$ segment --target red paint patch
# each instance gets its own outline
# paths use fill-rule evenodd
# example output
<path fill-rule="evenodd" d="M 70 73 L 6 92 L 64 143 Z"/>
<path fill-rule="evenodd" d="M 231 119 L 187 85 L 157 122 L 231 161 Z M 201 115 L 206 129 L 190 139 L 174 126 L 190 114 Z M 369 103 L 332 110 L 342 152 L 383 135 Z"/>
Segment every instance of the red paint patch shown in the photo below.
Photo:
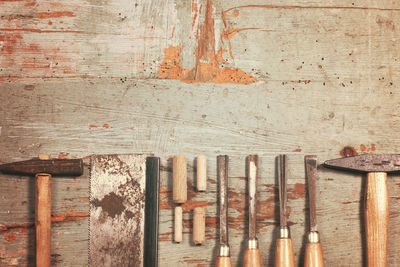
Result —
<path fill-rule="evenodd" d="M 99 126 L 95 125 L 91 125 L 93 124 L 89 125 L 89 128 L 97 128 Z"/>
<path fill-rule="evenodd" d="M 30 91 L 34 90 L 35 86 L 33 85 L 25 85 L 24 88 L 24 90 Z"/>
<path fill-rule="evenodd" d="M 89 213 L 79 212 L 67 212 L 63 214 L 56 214 L 52 213 L 51 216 L 51 221 L 54 222 L 74 221 L 78 221 L 83 220 L 89 217 Z"/>
<path fill-rule="evenodd" d="M 362 151 L 366 151 L 366 146 L 362 144 L 360 146 L 360 150 Z"/>
<path fill-rule="evenodd" d="M 189 83 L 203 82 L 222 83 L 249 84 L 253 83 L 257 81 L 255 77 L 237 68 L 232 68 L 220 67 L 220 64 L 227 64 L 226 60 L 222 60 L 221 52 L 215 50 L 215 37 L 213 11 L 212 0 L 207 0 L 206 6 L 205 19 L 199 30 L 198 40 L 198 44 L 195 55 L 196 61 L 194 68 L 190 69 L 183 69 L 180 56 L 182 52 L 182 46 L 171 46 L 165 49 L 164 50 L 164 59 L 159 68 L 159 77 L 163 79 L 174 79 Z M 236 31 L 232 29 L 232 33 L 223 33 L 221 38 L 230 38 L 240 30 L 236 29 Z"/>
<path fill-rule="evenodd" d="M 69 155 L 69 153 L 61 152 L 60 152 L 58 156 L 58 159 L 67 159 Z"/>
<path fill-rule="evenodd" d="M 353 148 L 355 147 L 350 146 L 346 146 L 339 152 L 342 157 L 347 157 L 354 156 L 358 155 L 357 151 Z"/>
<path fill-rule="evenodd" d="M 57 11 L 55 12 L 41 12 L 36 14 L 37 18 L 42 19 L 54 18 L 67 17 L 75 17 L 75 14 L 73 12 L 65 11 Z"/>
<path fill-rule="evenodd" d="M 110 128 L 109 124 L 103 124 L 103 128 Z"/>
<path fill-rule="evenodd" d="M 299 148 L 294 150 L 292 151 L 294 152 L 301 152 L 303 150 Z"/>
<path fill-rule="evenodd" d="M 17 238 L 17 237 L 16 233 L 13 232 L 5 235 L 4 236 L 4 240 L 8 242 L 12 242 L 16 240 Z"/>

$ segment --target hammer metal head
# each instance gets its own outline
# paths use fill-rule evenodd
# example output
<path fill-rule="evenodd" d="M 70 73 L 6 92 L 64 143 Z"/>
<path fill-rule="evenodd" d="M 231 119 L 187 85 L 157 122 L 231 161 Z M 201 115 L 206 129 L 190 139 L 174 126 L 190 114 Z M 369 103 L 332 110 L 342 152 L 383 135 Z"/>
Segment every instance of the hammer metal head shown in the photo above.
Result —
<path fill-rule="evenodd" d="M 387 172 L 385 173 L 394 172 L 400 172 L 400 154 L 364 154 L 356 156 L 341 158 L 325 161 L 324 166 L 331 168 L 346 170 L 361 172 Z"/>
<path fill-rule="evenodd" d="M 16 162 L 0 165 L 0 172 L 8 174 L 27 175 L 35 175 L 39 173 L 45 173 L 50 174 L 56 176 L 78 176 L 82 175 L 83 171 L 83 163 L 82 159 L 59 159 L 41 160 L 37 158 L 32 159 L 24 161 Z"/>

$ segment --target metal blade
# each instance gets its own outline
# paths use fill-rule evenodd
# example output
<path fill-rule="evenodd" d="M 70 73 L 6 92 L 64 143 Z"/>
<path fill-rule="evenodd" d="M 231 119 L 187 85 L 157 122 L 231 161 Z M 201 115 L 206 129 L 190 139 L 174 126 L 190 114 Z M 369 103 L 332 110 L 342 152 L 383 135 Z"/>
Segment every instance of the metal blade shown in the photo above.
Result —
<path fill-rule="evenodd" d="M 316 209 L 316 191 L 317 169 L 317 157 L 314 155 L 305 156 L 306 173 L 308 184 L 309 205 L 310 215 L 310 231 L 312 232 L 316 232 L 317 230 Z"/>
<path fill-rule="evenodd" d="M 287 156 L 285 155 L 280 155 L 277 157 L 278 173 L 279 197 L 280 205 L 280 227 L 282 228 L 286 228 L 287 226 L 287 216 L 286 218 L 287 210 L 287 187 L 286 166 Z"/>
<path fill-rule="evenodd" d="M 90 266 L 143 266 L 144 232 L 145 200 L 146 170 L 146 159 L 150 154 L 130 154 L 126 155 L 95 155 L 91 157 L 90 197 L 89 254 Z"/>
<path fill-rule="evenodd" d="M 219 215 L 220 237 L 220 246 L 228 246 L 228 188 L 228 156 L 223 155 L 217 157 L 218 170 L 219 182 Z"/>
<path fill-rule="evenodd" d="M 256 155 L 252 155 L 248 156 L 248 191 L 249 213 L 249 239 L 255 239 L 256 237 L 256 196 L 257 188 L 258 166 L 258 156 Z"/>
<path fill-rule="evenodd" d="M 350 170 L 361 172 L 400 172 L 400 154 L 364 154 L 359 156 L 341 158 L 325 161 L 324 166 L 331 168 Z"/>

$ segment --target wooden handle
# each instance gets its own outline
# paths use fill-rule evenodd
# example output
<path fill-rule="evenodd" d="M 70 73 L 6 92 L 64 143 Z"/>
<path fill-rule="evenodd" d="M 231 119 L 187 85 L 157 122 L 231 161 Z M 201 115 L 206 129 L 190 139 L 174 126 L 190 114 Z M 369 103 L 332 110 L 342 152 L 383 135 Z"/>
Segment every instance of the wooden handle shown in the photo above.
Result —
<path fill-rule="evenodd" d="M 294 255 L 292 241 L 290 238 L 280 238 L 276 241 L 275 262 L 275 267 L 294 267 Z"/>
<path fill-rule="evenodd" d="M 182 207 L 178 206 L 176 208 L 175 206 L 174 219 L 174 241 L 178 243 L 182 242 L 182 223 L 183 225 L 182 219 L 183 211 Z"/>
<path fill-rule="evenodd" d="M 218 258 L 217 256 L 216 265 L 214 266 L 219 267 L 231 267 L 231 258 L 229 257 L 225 257 L 219 256 Z"/>
<path fill-rule="evenodd" d="M 185 203 L 187 199 L 187 161 L 184 155 L 176 155 L 173 159 L 173 201 L 176 203 Z"/>
<path fill-rule="evenodd" d="M 201 155 L 197 157 L 196 165 L 197 169 L 197 190 L 200 191 L 206 191 L 207 187 L 207 168 L 206 157 L 203 155 Z"/>
<path fill-rule="evenodd" d="M 387 174 L 383 172 L 367 173 L 367 184 L 364 209 L 366 237 L 367 251 L 367 267 L 387 267 L 387 253 L 388 231 L 388 224 L 389 216 L 387 178 Z"/>
<path fill-rule="evenodd" d="M 307 243 L 305 253 L 304 263 L 304 267 L 324 267 L 324 262 L 322 246 L 320 242 L 316 243 Z"/>
<path fill-rule="evenodd" d="M 261 267 L 261 257 L 259 249 L 246 249 L 244 254 L 243 267 Z"/>
<path fill-rule="evenodd" d="M 35 211 L 35 217 L 36 239 L 36 266 L 41 267 L 50 267 L 50 257 L 51 235 L 51 175 L 41 173 L 36 175 L 36 188 Z"/>
<path fill-rule="evenodd" d="M 205 218 L 206 208 L 204 207 L 196 207 L 195 209 L 194 207 L 193 222 L 193 241 L 196 245 L 203 244 L 205 240 Z"/>

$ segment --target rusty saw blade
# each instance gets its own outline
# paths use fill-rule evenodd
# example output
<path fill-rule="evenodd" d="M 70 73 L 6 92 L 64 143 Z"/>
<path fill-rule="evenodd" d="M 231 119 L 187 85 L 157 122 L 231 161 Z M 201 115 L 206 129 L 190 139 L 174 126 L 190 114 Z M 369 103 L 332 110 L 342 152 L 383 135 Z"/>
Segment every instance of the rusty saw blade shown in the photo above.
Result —
<path fill-rule="evenodd" d="M 146 158 L 153 155 L 147 154 L 127 154 L 125 155 L 95 155 L 91 157 L 90 198 L 89 249 L 89 260 L 90 266 L 144 266 L 145 228 L 146 184 Z"/>

